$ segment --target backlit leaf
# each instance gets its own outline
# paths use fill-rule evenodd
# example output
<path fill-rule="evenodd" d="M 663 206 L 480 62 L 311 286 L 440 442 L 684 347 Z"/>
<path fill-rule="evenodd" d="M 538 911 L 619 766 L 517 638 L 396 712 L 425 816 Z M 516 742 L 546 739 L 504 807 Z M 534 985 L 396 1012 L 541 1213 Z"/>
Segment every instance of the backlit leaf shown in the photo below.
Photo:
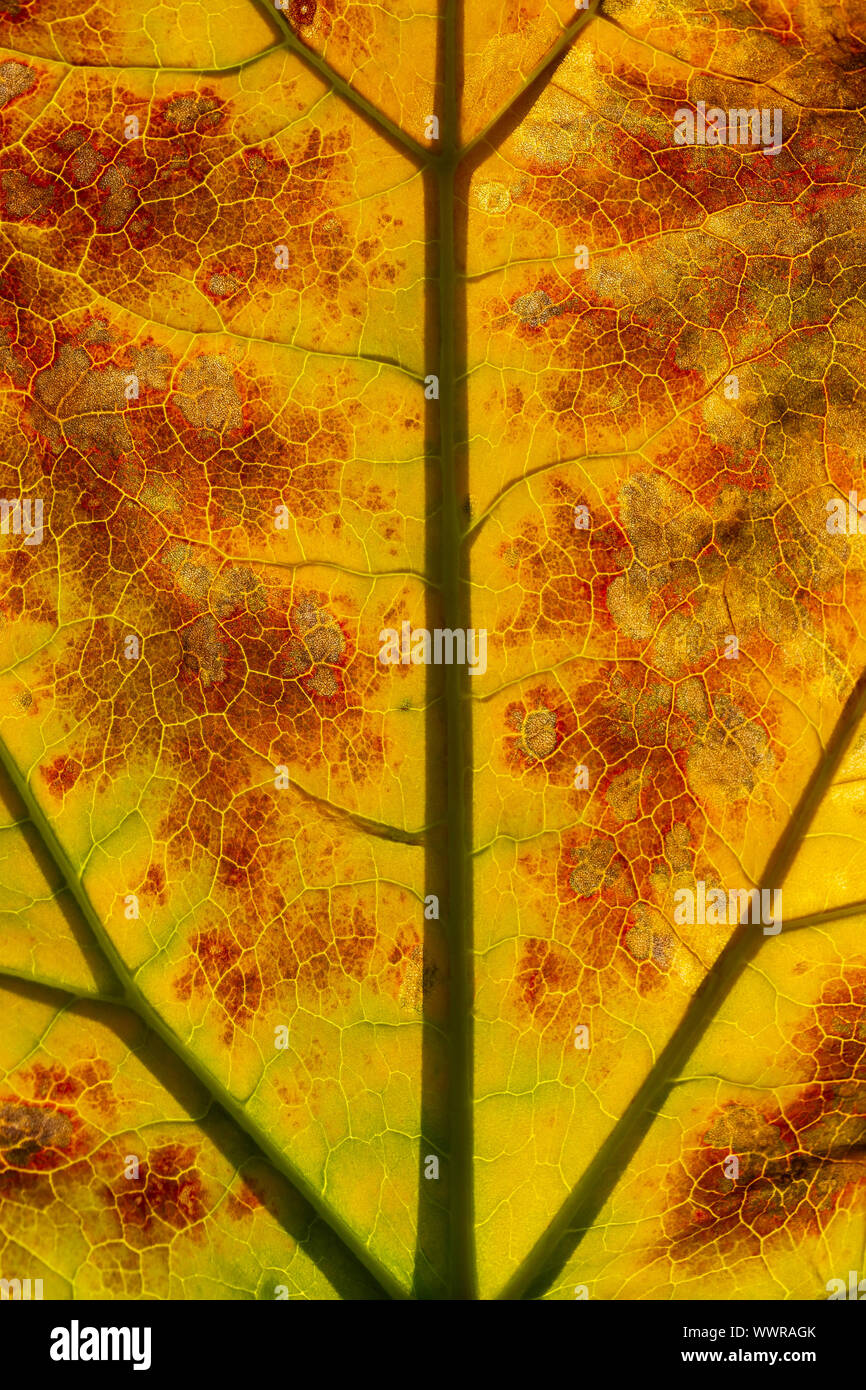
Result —
<path fill-rule="evenodd" d="M 15 0 L 0 12 L 0 430 L 0 1276 L 43 1279 L 47 1298 L 116 1298 L 819 1298 L 862 1259 L 866 951 L 864 501 L 863 10 L 812 0 L 776 14 L 660 0 L 476 5 L 239 0 L 75 13 L 51 0 Z"/>

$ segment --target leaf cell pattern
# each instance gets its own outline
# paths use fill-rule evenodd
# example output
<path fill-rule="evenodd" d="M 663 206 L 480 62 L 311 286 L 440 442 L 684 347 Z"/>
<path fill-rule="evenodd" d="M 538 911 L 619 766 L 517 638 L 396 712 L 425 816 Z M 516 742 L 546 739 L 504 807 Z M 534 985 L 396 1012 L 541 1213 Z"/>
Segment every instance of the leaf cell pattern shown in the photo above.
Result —
<path fill-rule="evenodd" d="M 41 1279 L 50 1299 L 816 1298 L 862 1265 L 866 1140 L 866 482 L 864 472 L 866 10 L 860 0 L 724 5 L 714 0 L 485 0 L 481 3 L 218 0 L 71 10 L 64 0 L 6 0 L 0 17 L 0 1277 Z M 419 631 L 452 640 L 444 661 L 408 644 Z M 382 659 L 385 634 L 398 633 L 399 658 Z"/>

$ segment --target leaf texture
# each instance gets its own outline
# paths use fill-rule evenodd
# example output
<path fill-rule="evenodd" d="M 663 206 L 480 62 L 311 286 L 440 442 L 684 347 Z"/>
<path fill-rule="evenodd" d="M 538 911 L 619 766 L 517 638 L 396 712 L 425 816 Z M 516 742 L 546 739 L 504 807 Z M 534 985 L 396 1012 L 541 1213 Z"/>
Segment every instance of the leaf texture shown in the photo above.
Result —
<path fill-rule="evenodd" d="M 43 1278 L 47 1298 L 815 1298 L 862 1262 L 866 715 L 863 533 L 864 135 L 866 9 L 811 0 L 786 9 L 627 0 L 569 4 L 210 0 L 134 12 L 112 0 L 93 18 L 48 0 L 15 0 L 0 12 L 0 470 L 0 1221 L 0 1276 Z M 755 111 L 763 142 L 679 141 L 680 113 Z M 464 660 L 411 660 L 405 632 L 468 633 Z M 706 895 L 739 895 L 731 912 L 705 914 Z M 24 498 L 43 506 L 41 535 L 28 534 Z M 781 920 L 744 918 L 750 891 Z"/>

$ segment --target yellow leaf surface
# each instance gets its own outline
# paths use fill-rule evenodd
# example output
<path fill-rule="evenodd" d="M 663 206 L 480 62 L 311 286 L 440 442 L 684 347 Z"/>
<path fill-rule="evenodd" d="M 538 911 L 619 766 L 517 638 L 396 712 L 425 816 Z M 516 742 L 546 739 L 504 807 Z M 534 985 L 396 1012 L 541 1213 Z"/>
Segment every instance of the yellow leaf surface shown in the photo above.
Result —
<path fill-rule="evenodd" d="M 812 0 L 782 18 L 669 0 L 452 4 L 197 0 L 76 14 L 50 0 L 15 0 L 0 25 L 0 964 L 0 1276 L 43 1278 L 48 1298 L 709 1298 L 816 1298 L 855 1262 L 863 1193 L 866 670 L 862 355 L 863 67 L 838 5 Z M 714 110 L 737 139 L 706 139 Z"/>

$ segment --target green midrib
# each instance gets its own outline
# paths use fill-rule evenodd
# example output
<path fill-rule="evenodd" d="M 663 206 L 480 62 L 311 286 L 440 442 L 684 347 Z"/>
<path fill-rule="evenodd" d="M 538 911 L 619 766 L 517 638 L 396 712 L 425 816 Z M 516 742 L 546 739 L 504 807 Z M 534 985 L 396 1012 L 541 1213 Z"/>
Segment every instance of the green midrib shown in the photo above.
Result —
<path fill-rule="evenodd" d="M 474 1234 L 473 1115 L 473 1070 L 472 899 L 465 799 L 471 788 L 466 752 L 468 744 L 467 668 L 456 664 L 445 667 L 446 804 L 447 808 L 449 1004 L 448 1044 L 450 1172 L 449 1249 L 448 1287 L 451 1299 L 463 1300 L 477 1298 Z M 443 118 L 440 130 L 441 148 L 437 170 L 439 251 L 439 403 L 442 509 L 441 581 L 444 625 L 451 629 L 467 628 L 469 616 L 462 585 L 463 559 L 461 508 L 457 485 L 458 452 L 457 429 L 458 399 L 456 326 L 459 286 L 455 249 L 455 182 L 460 153 L 458 147 L 457 0 L 448 0 L 444 16 L 443 79 Z"/>

